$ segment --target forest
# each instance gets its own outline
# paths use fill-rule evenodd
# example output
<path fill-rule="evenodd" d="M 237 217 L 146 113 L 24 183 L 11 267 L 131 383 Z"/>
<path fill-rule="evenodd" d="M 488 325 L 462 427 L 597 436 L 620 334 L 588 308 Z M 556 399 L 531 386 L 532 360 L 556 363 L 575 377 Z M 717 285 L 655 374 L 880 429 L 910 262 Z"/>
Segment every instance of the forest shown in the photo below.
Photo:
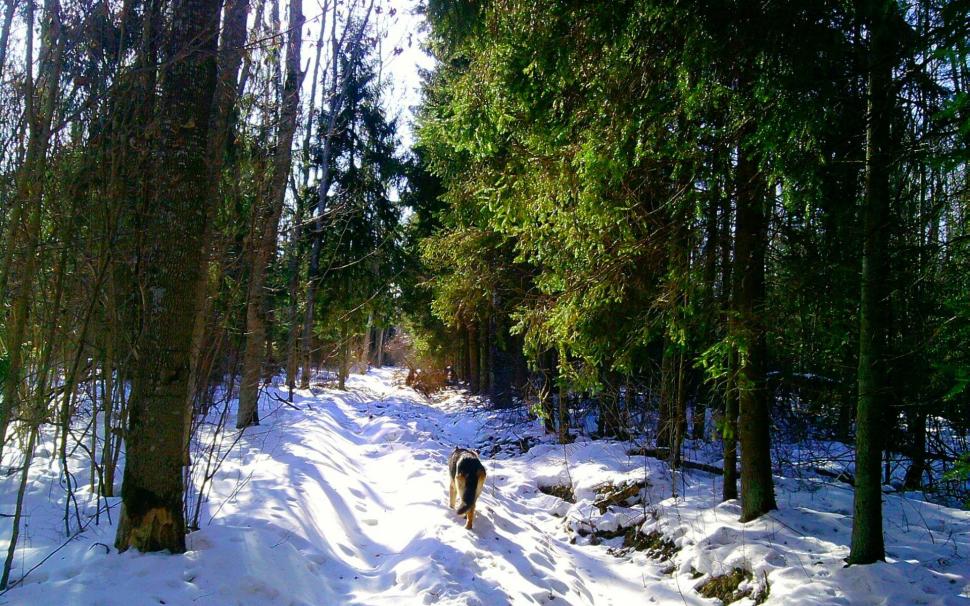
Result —
<path fill-rule="evenodd" d="M 958 604 L 970 597 L 970 8 L 968 0 L 666 1 L 648 0 L 0 0 L 0 511 L 1 603 L 476 604 L 615 604 L 654 599 L 665 604 Z M 454 447 L 476 448 L 488 473 L 475 530 L 447 519 L 446 457 Z M 257 571 L 277 563 L 286 570 L 272 582 Z"/>

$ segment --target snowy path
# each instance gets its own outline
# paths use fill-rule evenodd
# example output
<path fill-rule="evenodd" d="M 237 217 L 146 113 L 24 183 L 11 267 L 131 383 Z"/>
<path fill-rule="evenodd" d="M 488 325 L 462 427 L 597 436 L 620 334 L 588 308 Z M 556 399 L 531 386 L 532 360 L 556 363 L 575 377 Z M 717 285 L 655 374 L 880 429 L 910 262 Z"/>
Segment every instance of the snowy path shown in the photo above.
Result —
<path fill-rule="evenodd" d="M 489 442 L 496 430 L 496 418 L 457 397 L 435 406 L 408 388 L 397 387 L 396 371 L 383 370 L 350 379 L 347 392 L 319 389 L 297 393 L 294 409 L 271 401 L 261 426 L 247 431 L 217 475 L 201 521 L 202 529 L 189 535 L 184 556 L 109 552 L 115 529 L 111 523 L 91 527 L 33 573 L 19 587 L 0 598 L 0 604 L 207 604 L 362 605 L 431 603 L 464 605 L 539 604 L 624 604 L 651 598 L 661 603 L 684 604 L 674 585 L 650 564 L 623 562 L 598 549 L 569 544 L 562 517 L 551 515 L 559 499 L 537 492 L 534 466 L 555 477 L 564 466 L 546 447 L 545 466 L 527 456 L 497 461 L 483 456 L 489 473 L 472 532 L 447 506 L 446 459 L 455 445 L 474 446 Z M 60 504 L 46 498 L 57 491 L 53 468 L 33 485 L 31 497 L 36 503 L 20 573 L 63 541 Z M 701 603 L 695 595 L 687 604 Z"/>
<path fill-rule="evenodd" d="M 297 394 L 293 408 L 267 397 L 262 425 L 246 431 L 217 474 L 197 532 L 188 535 L 188 551 L 182 555 L 121 553 L 110 550 L 116 527 L 103 521 L 65 544 L 60 476 L 49 443 L 40 447 L 27 502 L 27 521 L 14 578 L 50 555 L 18 588 L 0 596 L 0 605 L 291 605 L 298 606 L 430 604 L 498 606 L 506 604 L 684 605 L 717 604 L 695 590 L 706 579 L 743 567 L 771 584 L 768 604 L 866 606 L 967 604 L 970 593 L 970 513 L 894 496 L 886 497 L 888 563 L 847 569 L 843 567 L 851 525 L 851 490 L 831 484 L 776 478 L 781 510 L 749 524 L 738 524 L 738 502 L 718 503 L 718 479 L 705 473 L 677 475 L 679 498 L 673 500 L 670 472 L 656 460 L 626 455 L 630 444 L 582 439 L 564 449 L 542 434 L 536 422 L 520 423 L 454 393 L 435 404 L 398 384 L 394 370 L 382 370 L 349 379 L 347 392 L 318 388 Z M 472 531 L 447 506 L 446 459 L 455 445 L 479 447 L 489 474 Z M 623 541 L 619 537 L 596 545 L 574 532 L 591 524 L 604 531 L 636 524 L 674 539 L 678 551 L 672 561 L 658 562 L 640 551 L 616 558 L 606 549 Z M 592 504 L 603 481 L 644 481 L 641 503 L 600 513 Z M 572 483 L 579 501 L 572 505 L 539 491 L 537 487 Z M 10 510 L 16 487 L 9 479 L 0 495 L 0 511 Z M 92 514 L 96 500 L 80 494 L 82 513 Z M 76 471 L 82 479 L 86 464 L 78 454 Z M 517 440 L 529 441 L 524 455 Z M 734 604 L 752 606 L 746 598 Z"/>
<path fill-rule="evenodd" d="M 254 561 L 249 582 L 258 593 L 313 604 L 399 604 L 404 603 L 491 604 L 522 603 L 619 604 L 652 596 L 681 598 L 664 585 L 645 594 L 643 582 L 630 582 L 650 572 L 637 565 L 621 563 L 613 557 L 564 541 L 563 520 L 548 513 L 548 503 L 555 498 L 535 492 L 526 460 L 486 460 L 489 474 L 473 532 L 463 529 L 462 520 L 447 508 L 446 460 L 454 445 L 476 445 L 484 439 L 482 417 L 454 405 L 450 410 L 433 406 L 409 390 L 393 388 L 389 372 L 380 372 L 381 382 L 358 377 L 347 395 L 328 394 L 326 401 L 303 397 L 296 403 L 313 409 L 305 414 L 284 408 L 249 456 L 264 461 L 240 461 L 257 470 L 246 486 L 219 516 L 225 525 L 252 525 L 254 499 L 270 517 L 250 532 L 274 535 L 257 539 L 259 543 L 275 545 L 282 541 L 291 546 L 286 567 L 306 567 L 317 579 L 317 585 L 296 590 L 284 572 L 278 581 L 259 577 L 260 565 Z M 192 548 L 204 551 L 206 546 L 191 542 Z"/>

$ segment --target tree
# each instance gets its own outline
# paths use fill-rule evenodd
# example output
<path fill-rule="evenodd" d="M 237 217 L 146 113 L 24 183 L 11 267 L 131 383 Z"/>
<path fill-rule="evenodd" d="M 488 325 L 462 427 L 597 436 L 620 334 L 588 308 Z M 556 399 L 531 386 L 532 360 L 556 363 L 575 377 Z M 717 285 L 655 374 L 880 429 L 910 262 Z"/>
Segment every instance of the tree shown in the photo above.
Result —
<path fill-rule="evenodd" d="M 321 140 L 318 147 L 323 153 L 318 157 L 326 169 L 334 191 L 327 199 L 328 230 L 318 234 L 314 246 L 326 270 L 311 305 L 322 307 L 326 312 L 314 314 L 326 325 L 326 336 L 333 345 L 332 355 L 336 356 L 339 386 L 343 389 L 358 338 L 365 342 L 375 317 L 382 320 L 392 303 L 388 285 L 402 271 L 399 233 L 400 207 L 390 196 L 392 187 L 399 183 L 403 168 L 396 154 L 396 123 L 387 119 L 381 106 L 381 90 L 371 53 L 352 47 L 339 56 L 344 98 L 335 117 L 326 112 L 321 117 Z M 366 350 L 361 361 L 367 363 Z"/>
<path fill-rule="evenodd" d="M 202 245 L 208 211 L 208 172 L 205 155 L 215 80 L 215 58 L 220 4 L 217 0 L 181 0 L 174 6 L 162 52 L 161 94 L 157 124 L 160 134 L 154 154 L 156 170 L 151 174 L 153 195 L 143 217 L 146 233 L 152 234 L 143 251 L 146 264 L 142 288 L 148 294 L 140 311 L 144 327 L 132 375 L 126 464 L 122 489 L 122 508 L 115 544 L 120 551 L 133 547 L 141 551 L 185 551 L 185 524 L 182 501 L 188 409 L 190 350 L 203 263 Z"/>
<path fill-rule="evenodd" d="M 0 406 L 0 455 L 2 452 L 8 426 L 19 405 L 21 385 L 28 355 L 24 348 L 27 333 L 34 273 L 37 266 L 37 248 L 41 234 L 46 177 L 45 168 L 62 67 L 65 41 L 62 31 L 60 3 L 56 0 L 45 0 L 40 55 L 41 67 L 36 83 L 33 79 L 31 63 L 34 13 L 34 2 L 28 3 L 27 53 L 26 58 L 28 68 L 24 123 L 29 132 L 24 162 L 17 173 L 16 202 L 8 228 L 6 253 L 0 273 L 0 290 L 10 290 L 12 297 L 4 325 L 5 339 L 8 358 Z"/>
<path fill-rule="evenodd" d="M 374 0 L 368 3 L 364 16 L 358 20 L 352 19 L 353 13 L 346 15 L 343 34 L 338 38 L 336 34 L 338 8 L 334 1 L 331 36 L 331 68 L 328 95 L 328 118 L 325 128 L 321 128 L 320 176 L 316 189 L 316 213 L 310 235 L 312 243 L 309 260 L 305 299 L 305 310 L 301 334 L 301 354 L 302 363 L 301 388 L 308 389 L 311 372 L 311 355 L 316 304 L 316 294 L 321 278 L 321 250 L 327 198 L 331 187 L 331 150 L 332 140 L 336 133 L 336 120 L 342 109 L 347 95 L 347 75 L 340 72 L 341 57 L 349 50 L 351 57 L 350 65 L 354 65 L 363 52 L 363 40 L 374 6 Z"/>
<path fill-rule="evenodd" d="M 766 359 L 765 330 L 762 318 L 765 295 L 765 251 L 767 244 L 767 219 L 765 207 L 765 184 L 759 173 L 756 160 L 752 155 L 750 138 L 742 137 L 738 150 L 737 173 L 737 209 L 734 276 L 737 284 L 734 300 L 734 313 L 731 329 L 738 348 L 738 368 L 735 381 L 738 392 L 738 431 L 741 453 L 741 494 L 742 508 L 741 521 L 748 521 L 776 508 L 771 471 L 769 416 L 766 386 Z"/>
<path fill-rule="evenodd" d="M 870 0 L 865 3 L 863 16 L 869 31 L 867 62 L 868 77 L 865 179 L 863 205 L 863 242 L 859 330 L 858 403 L 856 415 L 856 467 L 852 537 L 848 563 L 853 564 L 868 564 L 885 558 L 882 524 L 882 499 L 880 467 L 885 418 L 887 332 L 890 307 L 888 297 L 888 227 L 890 203 L 889 180 L 891 149 L 889 122 L 893 106 L 892 77 L 894 40 L 891 34 L 896 0 Z"/>
<path fill-rule="evenodd" d="M 271 255 L 276 249 L 280 218 L 284 207 L 287 181 L 291 173 L 292 143 L 296 128 L 299 106 L 299 92 L 303 78 L 300 61 L 304 18 L 302 11 L 302 0 L 290 0 L 286 60 L 286 72 L 272 164 L 270 168 L 261 202 L 256 208 L 253 237 L 251 243 L 249 281 L 246 305 L 246 341 L 243 362 L 243 373 L 239 397 L 239 407 L 236 425 L 240 428 L 258 424 L 258 406 L 259 384 L 264 357 L 265 331 L 264 307 L 266 298 L 264 294 L 265 280 Z"/>

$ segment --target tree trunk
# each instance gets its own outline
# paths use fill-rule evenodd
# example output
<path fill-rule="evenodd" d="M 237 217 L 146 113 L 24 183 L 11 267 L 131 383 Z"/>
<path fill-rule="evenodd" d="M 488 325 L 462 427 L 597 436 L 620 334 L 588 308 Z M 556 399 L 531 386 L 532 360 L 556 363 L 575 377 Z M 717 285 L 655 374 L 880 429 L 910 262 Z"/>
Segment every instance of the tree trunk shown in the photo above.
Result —
<path fill-rule="evenodd" d="M 922 488 L 922 480 L 926 470 L 926 414 L 924 410 L 917 410 L 907 415 L 912 444 L 909 452 L 912 463 L 905 476 L 904 481 L 905 488 L 912 490 L 918 490 Z"/>
<path fill-rule="evenodd" d="M 206 154 L 210 172 L 208 185 L 209 199 L 207 225 L 217 205 L 215 201 L 219 198 L 222 175 L 228 143 L 230 139 L 231 121 L 237 96 L 237 87 L 243 47 L 246 40 L 246 26 L 250 0 L 228 0 L 224 8 L 222 41 L 220 41 L 217 62 L 217 80 L 210 120 Z M 209 280 L 203 276 L 196 294 L 198 312 L 194 320 L 190 365 L 190 381 L 189 404 L 190 410 L 195 396 L 195 390 L 200 389 L 199 368 L 211 297 Z M 212 253 L 206 244 L 206 266 L 218 264 L 218 256 Z"/>
<path fill-rule="evenodd" d="M 565 387 L 560 386 L 558 392 L 558 406 L 557 404 L 558 418 L 557 426 L 558 434 L 558 440 L 560 444 L 566 444 L 571 442 L 571 437 L 569 433 L 569 410 L 568 393 Z"/>
<path fill-rule="evenodd" d="M 349 346 L 350 338 L 347 328 L 347 321 L 344 321 L 341 326 L 339 349 L 340 347 L 338 374 L 338 389 L 345 390 L 346 386 L 346 380 L 348 373 L 348 364 L 350 345 Z"/>
<path fill-rule="evenodd" d="M 737 353 L 732 349 L 728 356 L 728 365 L 727 382 L 724 392 L 724 415 L 722 432 L 723 440 L 723 455 L 724 463 L 723 468 L 722 501 L 738 499 L 737 482 L 738 404 L 736 370 L 737 372 Z"/>
<path fill-rule="evenodd" d="M 481 393 L 489 393 L 491 386 L 491 347 L 490 343 L 491 337 L 491 333 L 488 327 L 490 321 L 487 317 L 485 320 L 478 323 L 478 334 L 480 350 L 479 352 L 480 374 L 480 381 L 479 385 Z"/>
<path fill-rule="evenodd" d="M 714 178 L 710 198 L 707 202 L 704 225 L 705 237 L 703 283 L 707 322 L 706 338 L 712 343 L 717 340 L 716 321 L 718 314 L 718 300 L 716 291 L 717 275 L 717 262 L 719 251 L 719 237 L 718 212 L 723 196 L 720 186 L 720 179 Z M 701 385 L 697 391 L 697 396 L 692 406 L 691 439 L 701 440 L 706 438 L 705 425 L 707 407 L 713 407 L 716 397 L 715 390 L 705 385 L 702 381 L 698 381 Z"/>
<path fill-rule="evenodd" d="M 215 62 L 220 0 L 183 0 L 172 13 L 170 33 L 164 46 L 162 86 L 157 128 L 160 136 L 154 156 L 156 169 L 146 224 L 145 262 L 143 290 L 148 296 L 141 312 L 144 329 L 139 339 L 132 379 L 126 464 L 122 489 L 123 502 L 115 544 L 121 552 L 132 546 L 141 551 L 185 551 L 185 522 L 183 512 L 183 475 L 186 408 L 193 329 L 197 300 L 197 290 L 204 266 L 203 241 L 207 216 L 209 173 L 206 161 L 206 146 L 215 80 Z"/>
<path fill-rule="evenodd" d="M 480 392 L 480 378 L 481 374 L 480 361 L 480 348 L 478 336 L 479 330 L 477 323 L 472 323 L 466 327 L 467 334 L 469 358 L 469 369 L 468 382 L 470 392 L 476 394 Z"/>
<path fill-rule="evenodd" d="M 569 415 L 568 394 L 565 385 L 565 381 L 560 381 L 558 393 L 558 439 L 560 444 L 566 444 L 572 441 L 569 432 Z M 565 364 L 567 360 L 564 348 L 560 347 L 558 351 L 558 356 L 559 376 L 562 377 L 562 368 Z"/>
<path fill-rule="evenodd" d="M 30 130 L 24 163 L 18 172 L 16 189 L 17 203 L 10 223 L 2 285 L 0 291 L 6 289 L 13 295 L 5 323 L 8 370 L 4 381 L 0 406 L 0 459 L 8 425 L 19 406 L 21 381 L 26 364 L 24 347 L 27 335 L 27 326 L 38 258 L 37 249 L 40 236 L 44 194 L 47 150 L 49 144 L 63 59 L 64 39 L 62 28 L 59 1 L 45 0 L 40 58 L 42 62 L 35 87 L 28 72 L 28 97 L 25 103 L 25 121 Z M 34 89 L 40 90 L 40 112 L 34 112 Z M 32 31 L 33 17 L 33 3 L 28 3 L 28 23 Z M 20 225 L 26 211 L 26 225 Z M 30 42 L 27 57 L 30 61 Z"/>
<path fill-rule="evenodd" d="M 103 479 L 101 489 L 101 496 L 108 497 L 114 497 L 114 474 L 115 470 L 111 463 L 113 459 L 112 420 L 114 413 L 114 379 L 115 365 L 114 342 L 114 328 L 109 328 L 105 341 L 104 354 L 102 359 L 103 391 L 103 440 L 102 455 Z"/>
<path fill-rule="evenodd" d="M 16 0 L 6 0 L 2 28 L 0 31 L 0 80 L 4 79 L 3 78 L 7 55 L 10 31 L 16 5 Z"/>
<path fill-rule="evenodd" d="M 497 295 L 493 295 L 493 304 L 496 310 L 491 315 L 489 323 L 489 361 L 491 373 L 489 395 L 494 406 L 498 408 L 510 408 L 513 403 L 513 381 L 514 365 L 513 354 L 510 350 L 512 346 L 511 339 L 506 328 L 505 315 L 498 311 L 502 303 Z"/>
<path fill-rule="evenodd" d="M 11 537 L 8 544 L 8 548 L 2 573 L 0 577 L 0 590 L 7 589 L 18 541 L 23 510 L 23 505 L 27 487 L 30 467 L 33 460 L 34 447 L 38 433 L 38 420 L 31 419 L 27 446 L 24 452 L 20 482 L 16 500 Z"/>
<path fill-rule="evenodd" d="M 324 37 L 326 29 L 326 20 L 329 3 L 323 3 L 319 35 L 316 45 L 315 59 L 311 79 L 311 85 L 307 116 L 305 122 L 305 131 L 301 153 L 303 175 L 301 189 L 296 193 L 297 201 L 297 211 L 292 229 L 290 259 L 288 265 L 289 276 L 288 285 L 289 302 L 288 315 L 289 331 L 287 345 L 287 382 L 291 402 L 296 383 L 296 377 L 299 367 L 298 347 L 302 326 L 299 320 L 298 305 L 298 295 L 302 257 L 303 227 L 305 212 L 304 197 L 307 193 L 311 171 L 310 157 L 317 89 Z"/>
<path fill-rule="evenodd" d="M 263 204 L 255 220 L 257 228 L 251 259 L 250 280 L 247 295 L 247 326 L 242 378 L 236 427 L 241 428 L 258 424 L 258 397 L 266 333 L 264 305 L 265 301 L 264 293 L 266 272 L 276 246 L 279 224 L 285 200 L 286 185 L 290 173 L 293 141 L 299 107 L 299 92 L 303 78 L 301 70 L 301 48 L 304 19 L 301 0 L 289 0 L 289 30 L 286 59 L 287 66 L 275 152 Z"/>
<path fill-rule="evenodd" d="M 458 330 L 459 349 L 458 360 L 458 364 L 455 369 L 458 380 L 463 383 L 467 384 L 469 372 L 469 353 L 468 332 L 464 325 L 459 325 Z"/>
<path fill-rule="evenodd" d="M 749 125 L 742 135 L 738 149 L 737 172 L 737 204 L 735 266 L 736 292 L 732 332 L 741 349 L 738 358 L 737 387 L 739 411 L 739 436 L 741 452 L 741 476 L 742 522 L 750 521 L 776 508 L 771 471 L 770 436 L 770 422 L 766 386 L 766 345 L 764 325 L 762 319 L 765 300 L 765 254 L 767 243 L 767 218 L 763 179 L 752 150 L 751 129 Z"/>
<path fill-rule="evenodd" d="M 363 335 L 361 347 L 361 362 L 364 366 L 365 370 L 371 363 L 372 334 L 373 328 L 373 313 L 369 313 L 364 335 Z"/>
<path fill-rule="evenodd" d="M 385 336 L 388 329 L 381 327 L 378 333 L 377 349 L 376 354 L 376 366 L 379 368 L 383 367 L 384 363 L 384 350 Z"/>
<path fill-rule="evenodd" d="M 724 470 L 722 500 L 738 499 L 737 484 L 737 441 L 738 437 L 737 364 L 737 349 L 731 345 L 727 357 L 727 374 L 724 387 L 723 397 L 724 417 L 721 429 L 723 444 Z M 732 217 L 731 198 L 725 194 L 722 199 L 722 212 L 720 232 L 721 288 L 719 295 L 720 306 L 722 310 L 721 321 L 726 326 L 730 326 L 730 314 L 734 285 L 731 257 L 732 249 Z"/>
<path fill-rule="evenodd" d="M 672 468 L 680 467 L 682 445 L 686 432 L 686 412 L 685 355 L 681 350 L 677 355 L 676 367 L 674 411 L 674 418 L 671 424 L 672 431 L 671 440 L 671 449 L 669 461 Z"/>
<path fill-rule="evenodd" d="M 553 409 L 553 395 L 555 387 L 554 375 L 557 362 L 555 350 L 550 350 L 540 355 L 540 366 L 539 370 L 542 380 L 539 397 L 539 403 L 544 429 L 547 434 L 555 434 L 555 413 Z"/>
<path fill-rule="evenodd" d="M 674 394 L 674 379 L 675 375 L 674 360 L 675 355 L 672 349 L 672 344 L 665 338 L 661 361 L 660 392 L 656 433 L 656 442 L 657 448 L 669 448 L 671 444 Z"/>
<path fill-rule="evenodd" d="M 28 205 L 21 191 L 22 173 L 29 167 L 31 155 L 24 150 L 24 138 L 28 140 L 28 150 L 31 130 L 35 122 L 35 84 L 33 74 L 35 7 L 34 2 L 29 2 L 25 10 L 25 17 L 24 104 L 23 119 L 18 134 L 18 160 L 23 159 L 16 176 L 17 195 L 9 212 L 4 254 L 0 266 L 0 294 L 6 294 L 8 290 L 9 273 L 20 244 L 20 238 L 26 231 L 23 221 L 23 215 Z M 9 334 L 10 319 L 8 315 L 6 326 Z M 11 343 L 7 343 L 7 348 L 9 353 Z"/>
<path fill-rule="evenodd" d="M 852 564 L 866 564 L 885 559 L 882 519 L 882 503 L 880 466 L 884 417 L 885 373 L 889 300 L 888 276 L 889 170 L 890 141 L 889 122 L 893 104 L 893 94 L 891 89 L 893 40 L 889 28 L 895 5 L 887 0 L 870 0 L 865 6 L 870 33 L 868 55 L 868 108 L 867 115 L 865 188 L 863 204 L 863 247 L 859 325 L 858 400 L 856 418 L 856 466 L 853 527 L 848 562 Z"/>

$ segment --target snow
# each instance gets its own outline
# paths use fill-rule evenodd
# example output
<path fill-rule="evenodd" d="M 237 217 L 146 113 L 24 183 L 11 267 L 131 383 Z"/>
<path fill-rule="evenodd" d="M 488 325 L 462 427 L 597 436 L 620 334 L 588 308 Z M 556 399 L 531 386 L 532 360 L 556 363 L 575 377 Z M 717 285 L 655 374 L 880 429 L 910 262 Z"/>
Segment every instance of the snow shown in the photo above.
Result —
<path fill-rule="evenodd" d="M 112 548 L 119 499 L 101 500 L 102 517 L 69 542 L 64 530 L 64 505 L 55 450 L 49 441 L 39 447 L 26 504 L 27 520 L 12 576 L 15 580 L 50 555 L 18 585 L 0 597 L 2 604 L 281 604 L 286 605 L 379 604 L 717 604 L 694 589 L 709 578 L 741 567 L 753 574 L 747 584 L 758 593 L 769 583 L 768 605 L 942 605 L 970 603 L 970 514 L 901 495 L 885 495 L 887 563 L 844 568 L 851 528 L 852 487 L 812 478 L 776 478 L 779 510 L 748 524 L 738 523 L 739 502 L 716 503 L 721 478 L 697 471 L 671 473 L 661 461 L 628 454 L 631 443 L 581 438 L 564 448 L 542 434 L 541 427 L 511 411 L 489 411 L 483 401 L 450 391 L 431 401 L 400 384 L 400 373 L 388 368 L 350 377 L 347 392 L 317 388 L 297 392 L 292 407 L 264 398 L 262 425 L 245 431 L 217 473 L 197 531 L 188 535 L 185 555 L 118 553 Z M 447 505 L 446 459 L 455 446 L 478 447 L 489 473 L 471 532 Z M 668 561 L 651 558 L 646 552 L 621 550 L 622 537 L 602 539 L 631 527 L 662 534 L 676 549 Z M 604 484 L 645 481 L 639 494 L 602 512 L 595 505 Z M 12 512 L 19 473 L 0 483 L 0 512 Z M 570 504 L 538 488 L 571 484 L 577 501 Z M 81 516 L 91 516 L 99 502 L 82 487 L 78 496 Z M 9 537 L 10 519 L 0 519 L 0 536 Z M 78 474 L 87 467 L 78 457 Z"/>

